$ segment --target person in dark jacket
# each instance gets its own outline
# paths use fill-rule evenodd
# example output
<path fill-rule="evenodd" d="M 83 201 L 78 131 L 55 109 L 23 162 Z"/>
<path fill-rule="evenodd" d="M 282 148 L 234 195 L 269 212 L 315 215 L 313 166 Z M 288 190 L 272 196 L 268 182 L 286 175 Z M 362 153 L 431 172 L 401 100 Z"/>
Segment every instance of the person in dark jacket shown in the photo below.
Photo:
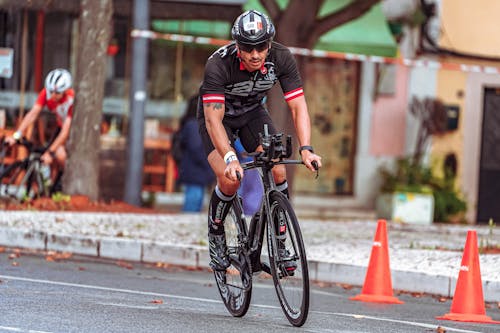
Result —
<path fill-rule="evenodd" d="M 179 182 L 184 188 L 184 197 L 183 212 L 197 212 L 202 211 L 205 189 L 213 183 L 215 179 L 213 172 L 207 161 L 201 137 L 199 133 L 199 126 L 196 118 L 196 114 L 198 99 L 198 94 L 189 99 L 184 116 L 180 119 L 180 145 L 182 149 L 182 156 L 180 164 L 178 166 L 179 178 Z"/>

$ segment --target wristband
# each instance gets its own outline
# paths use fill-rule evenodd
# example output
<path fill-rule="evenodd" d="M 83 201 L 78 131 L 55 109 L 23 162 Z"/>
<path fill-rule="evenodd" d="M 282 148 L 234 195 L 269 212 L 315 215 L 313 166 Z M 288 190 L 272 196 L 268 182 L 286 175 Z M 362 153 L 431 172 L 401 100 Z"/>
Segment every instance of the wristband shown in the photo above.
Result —
<path fill-rule="evenodd" d="M 16 141 L 20 140 L 22 136 L 22 133 L 19 131 L 15 131 L 12 136 Z"/>
<path fill-rule="evenodd" d="M 224 162 L 225 160 L 226 165 L 232 162 L 232 161 L 236 161 L 238 160 L 237 156 L 234 151 L 233 152 L 232 150 L 227 153 L 226 153 L 224 157 Z"/>
<path fill-rule="evenodd" d="M 308 145 L 304 145 L 306 146 L 301 146 L 299 149 L 299 153 L 300 155 L 303 150 L 307 150 L 311 152 L 312 153 L 314 153 L 313 147 Z"/>

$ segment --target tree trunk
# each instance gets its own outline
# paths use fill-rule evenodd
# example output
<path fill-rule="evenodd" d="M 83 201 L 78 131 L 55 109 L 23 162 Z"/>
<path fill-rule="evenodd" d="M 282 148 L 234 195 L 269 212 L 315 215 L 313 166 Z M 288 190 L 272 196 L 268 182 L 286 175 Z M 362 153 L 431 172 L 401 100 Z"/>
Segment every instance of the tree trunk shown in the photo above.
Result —
<path fill-rule="evenodd" d="M 97 200 L 99 196 L 99 161 L 100 139 L 100 127 L 102 115 L 102 103 L 103 99 L 106 68 L 106 51 L 110 39 L 112 11 L 112 0 L 82 0 L 79 33 L 79 42 L 80 46 L 77 63 L 77 74 L 75 79 L 76 99 L 68 150 L 69 155 L 63 179 L 64 192 L 72 195 L 79 194 L 88 196 L 92 200 Z"/>

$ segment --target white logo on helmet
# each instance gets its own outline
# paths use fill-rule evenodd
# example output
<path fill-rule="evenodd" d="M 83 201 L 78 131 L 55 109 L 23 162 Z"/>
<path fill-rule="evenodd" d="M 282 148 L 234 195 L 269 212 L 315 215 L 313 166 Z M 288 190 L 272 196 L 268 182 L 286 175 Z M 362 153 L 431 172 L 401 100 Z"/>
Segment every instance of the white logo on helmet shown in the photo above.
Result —
<path fill-rule="evenodd" d="M 250 21 L 248 18 L 244 19 L 243 25 L 243 29 L 248 32 L 252 30 L 254 30 L 257 32 L 261 31 L 263 29 L 263 25 L 262 21 L 260 17 L 255 17 L 255 21 Z"/>

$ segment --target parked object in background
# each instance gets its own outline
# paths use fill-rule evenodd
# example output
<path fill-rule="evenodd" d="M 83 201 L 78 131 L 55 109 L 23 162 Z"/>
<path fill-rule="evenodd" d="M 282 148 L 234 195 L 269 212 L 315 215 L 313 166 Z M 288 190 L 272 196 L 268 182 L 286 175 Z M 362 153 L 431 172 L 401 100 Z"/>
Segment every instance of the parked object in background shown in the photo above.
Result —
<path fill-rule="evenodd" d="M 434 198 L 432 194 L 404 192 L 396 192 L 392 193 L 386 193 L 379 196 L 376 203 L 377 216 L 380 218 L 400 222 L 414 224 L 430 224 L 433 222 L 434 204 Z"/>

